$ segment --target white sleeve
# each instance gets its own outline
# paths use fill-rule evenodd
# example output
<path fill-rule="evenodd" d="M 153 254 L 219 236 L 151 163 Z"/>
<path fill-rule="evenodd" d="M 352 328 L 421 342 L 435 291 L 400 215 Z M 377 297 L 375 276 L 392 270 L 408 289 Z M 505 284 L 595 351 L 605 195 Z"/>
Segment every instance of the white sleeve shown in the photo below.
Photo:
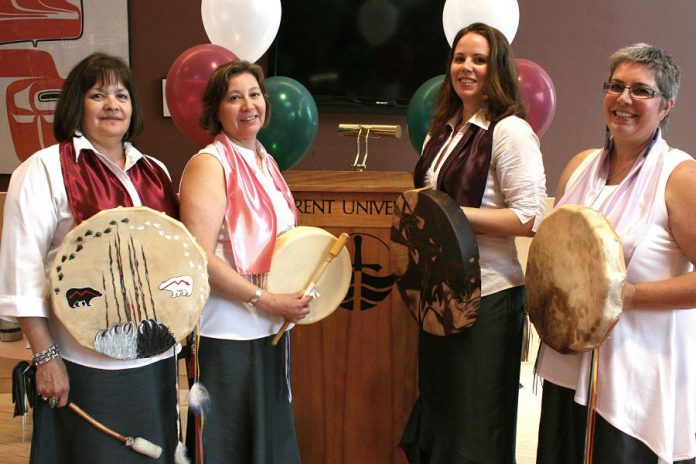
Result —
<path fill-rule="evenodd" d="M 506 206 L 512 210 L 523 224 L 534 218 L 533 231 L 535 231 L 543 218 L 546 201 L 546 181 L 542 155 L 540 151 L 538 138 L 527 122 L 517 117 L 509 117 L 502 120 L 495 126 L 493 138 L 492 160 L 495 164 L 499 184 Z"/>
<path fill-rule="evenodd" d="M 48 168 L 37 155 L 33 155 L 13 173 L 5 201 L 2 236 L 0 246 L 0 317 L 47 317 L 49 313 L 49 285 L 46 273 L 47 256 L 50 249 L 58 221 L 58 211 L 52 194 Z"/>

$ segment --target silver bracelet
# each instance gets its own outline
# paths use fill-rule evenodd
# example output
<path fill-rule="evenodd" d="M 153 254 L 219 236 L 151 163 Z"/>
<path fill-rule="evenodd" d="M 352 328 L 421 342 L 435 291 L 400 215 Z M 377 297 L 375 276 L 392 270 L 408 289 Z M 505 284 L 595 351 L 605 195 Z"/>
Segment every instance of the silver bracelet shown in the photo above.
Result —
<path fill-rule="evenodd" d="M 257 303 L 261 296 L 263 292 L 261 288 L 257 287 L 255 292 L 253 296 L 246 303 L 252 306 L 253 306 Z"/>
<path fill-rule="evenodd" d="M 39 366 L 48 362 L 62 355 L 58 346 L 54 344 L 44 350 L 37 353 L 33 354 L 32 361 L 35 366 Z"/>

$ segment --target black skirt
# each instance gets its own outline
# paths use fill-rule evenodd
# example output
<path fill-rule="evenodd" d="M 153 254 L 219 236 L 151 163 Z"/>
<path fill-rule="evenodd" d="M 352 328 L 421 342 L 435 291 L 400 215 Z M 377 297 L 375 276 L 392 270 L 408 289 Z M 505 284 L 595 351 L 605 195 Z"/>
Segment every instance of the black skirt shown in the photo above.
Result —
<path fill-rule="evenodd" d="M 524 287 L 515 287 L 482 298 L 479 316 L 472 327 L 458 334 L 443 337 L 431 335 L 421 331 L 419 337 L 419 383 L 420 393 L 410 417 L 400 444 L 410 464 L 462 464 L 466 463 L 511 464 L 515 462 L 515 447 L 521 349 L 523 325 Z"/>
<path fill-rule="evenodd" d="M 585 438 L 587 422 L 587 407 L 574 402 L 575 391 L 546 381 L 543 386 L 542 406 L 537 453 L 537 464 L 584 464 Z M 658 462 L 658 457 L 645 444 L 614 427 L 597 414 L 595 421 L 593 452 L 593 464 L 654 464 Z M 674 464 L 695 464 L 695 459 L 674 462 Z"/>
<path fill-rule="evenodd" d="M 286 333 L 278 346 L 271 346 L 272 336 L 254 340 L 229 340 L 201 337 L 198 349 L 198 362 L 200 370 L 200 381 L 210 393 L 211 403 L 204 411 L 203 422 L 190 411 L 187 429 L 187 446 L 191 455 L 202 447 L 203 460 L 199 452 L 194 464 L 242 463 L 247 464 L 295 464 L 300 462 L 292 405 L 289 398 L 288 381 L 286 377 L 286 345 L 290 333 Z"/>
<path fill-rule="evenodd" d="M 162 455 L 155 460 L 128 448 L 119 441 L 99 431 L 66 407 L 51 409 L 46 402 L 37 397 L 33 409 L 33 431 L 30 460 L 30 464 L 122 464 L 126 463 L 159 464 L 172 464 L 177 443 L 176 380 L 175 358 L 173 357 L 140 368 L 117 370 L 94 369 L 65 361 L 70 383 L 69 399 L 105 426 L 126 437 L 141 437 L 163 448 Z"/>

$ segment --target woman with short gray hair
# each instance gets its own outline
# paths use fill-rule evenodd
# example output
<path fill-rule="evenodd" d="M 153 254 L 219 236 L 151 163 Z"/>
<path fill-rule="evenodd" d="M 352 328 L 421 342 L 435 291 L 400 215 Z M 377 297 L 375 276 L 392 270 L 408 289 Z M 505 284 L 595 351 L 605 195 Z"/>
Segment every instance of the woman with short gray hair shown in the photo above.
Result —
<path fill-rule="evenodd" d="M 669 115 L 674 107 L 680 79 L 680 69 L 667 51 L 645 44 L 636 44 L 621 49 L 611 56 L 609 80 L 604 83 L 604 116 L 609 136 L 605 148 L 582 151 L 572 159 L 562 174 L 556 194 L 557 207 L 566 204 L 586 205 L 603 213 L 620 237 L 627 269 L 627 280 L 623 289 L 623 311 L 609 336 L 597 349 L 595 384 L 590 379 L 592 352 L 561 354 L 543 343 L 537 362 L 537 372 L 545 380 L 537 457 L 538 464 L 583 463 L 586 456 L 593 456 L 592 462 L 617 464 L 694 463 L 696 454 L 696 364 L 693 357 L 696 352 L 696 273 L 693 268 L 696 261 L 696 190 L 692 187 L 696 172 L 696 162 L 689 154 L 669 146 L 662 136 Z M 593 433 L 586 440 L 588 385 L 597 386 Z"/>

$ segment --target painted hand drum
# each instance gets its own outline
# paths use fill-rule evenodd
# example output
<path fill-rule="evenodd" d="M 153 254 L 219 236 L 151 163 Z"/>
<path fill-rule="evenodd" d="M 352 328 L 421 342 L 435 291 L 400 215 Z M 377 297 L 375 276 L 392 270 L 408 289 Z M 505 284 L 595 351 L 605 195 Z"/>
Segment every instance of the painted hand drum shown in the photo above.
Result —
<path fill-rule="evenodd" d="M 409 310 L 423 330 L 431 334 L 443 336 L 457 333 L 473 325 L 480 307 L 481 283 L 478 249 L 474 234 L 464 213 L 452 198 L 437 189 L 425 188 L 408 191 L 402 194 L 397 201 L 391 227 L 391 266 L 399 291 Z"/>
<path fill-rule="evenodd" d="M 81 345 L 117 359 L 145 358 L 164 352 L 189 334 L 195 326 L 209 294 L 206 257 L 204 252 L 182 224 L 166 215 L 144 207 L 106 209 L 78 225 L 65 238 L 49 271 L 53 308 L 56 315 L 71 334 Z"/>
<path fill-rule="evenodd" d="M 589 207 L 574 205 L 564 205 L 556 210 L 542 222 L 530 246 L 526 273 L 527 311 L 542 341 L 560 353 L 588 351 L 598 347 L 606 338 L 619 319 L 622 310 L 623 287 L 626 280 L 626 271 L 622 246 L 619 238 L 611 225 L 601 213 Z"/>
<path fill-rule="evenodd" d="M 328 252 L 336 241 L 336 237 L 327 231 L 316 227 L 298 226 L 278 236 L 275 245 L 266 287 L 271 293 L 290 293 L 306 290 L 316 269 L 325 261 Z M 336 257 L 330 262 L 310 293 L 315 297 L 310 304 L 310 313 L 297 324 L 310 324 L 320 321 L 334 312 L 343 300 L 349 290 L 352 274 L 352 266 L 350 256 L 347 249 L 343 247 Z"/>

